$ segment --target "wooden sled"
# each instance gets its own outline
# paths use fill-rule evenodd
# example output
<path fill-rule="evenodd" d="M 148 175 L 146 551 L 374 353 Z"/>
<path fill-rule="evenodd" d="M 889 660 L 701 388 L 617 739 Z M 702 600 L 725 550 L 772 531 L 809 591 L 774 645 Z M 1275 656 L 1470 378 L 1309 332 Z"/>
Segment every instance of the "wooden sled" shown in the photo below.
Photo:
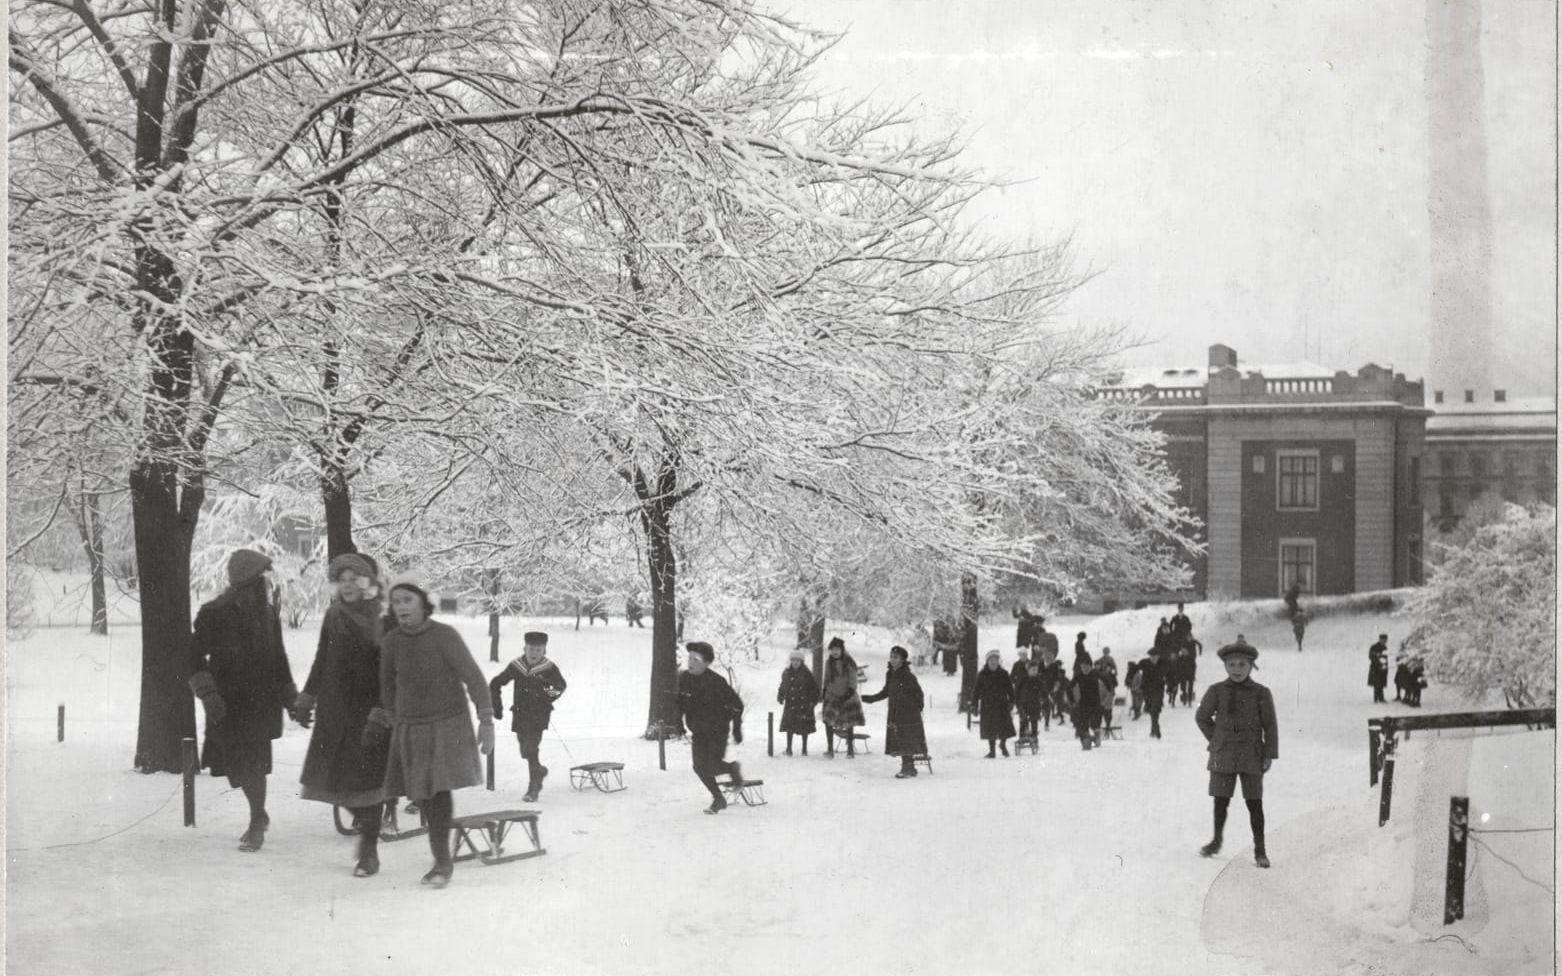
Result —
<path fill-rule="evenodd" d="M 421 826 L 404 829 L 399 827 L 395 803 L 386 803 L 380 830 L 380 840 L 393 841 L 421 836 L 427 833 L 426 826 Z M 357 832 L 349 809 L 338 806 L 333 806 L 333 818 L 337 832 L 345 836 L 356 836 Z M 348 821 L 344 823 L 344 813 Z"/>
<path fill-rule="evenodd" d="M 765 805 L 767 802 L 763 792 L 763 780 L 744 780 L 740 783 L 728 778 L 717 782 L 726 795 L 736 800 L 740 800 L 747 806 L 754 806 Z"/>
<path fill-rule="evenodd" d="M 583 790 L 589 786 L 595 787 L 599 792 L 608 793 L 621 791 L 627 788 L 623 781 L 622 773 L 623 763 L 615 762 L 594 762 L 571 767 L 571 784 L 574 789 Z"/>
<path fill-rule="evenodd" d="M 932 771 L 930 754 L 919 754 L 911 756 L 913 767 L 920 765 L 924 767 L 931 776 Z"/>
<path fill-rule="evenodd" d="M 538 830 L 539 810 L 507 810 L 496 812 L 468 815 L 452 819 L 453 842 L 452 851 L 456 861 L 476 859 L 487 865 L 499 864 L 542 855 L 547 851 L 541 846 Z M 511 828 L 520 825 L 520 833 L 529 843 L 531 849 L 507 854 L 504 845 L 511 835 Z"/>
<path fill-rule="evenodd" d="M 1027 750 L 1033 755 L 1038 753 L 1039 744 L 1037 737 L 1029 736 L 1016 737 L 1015 744 L 1015 755 Z"/>

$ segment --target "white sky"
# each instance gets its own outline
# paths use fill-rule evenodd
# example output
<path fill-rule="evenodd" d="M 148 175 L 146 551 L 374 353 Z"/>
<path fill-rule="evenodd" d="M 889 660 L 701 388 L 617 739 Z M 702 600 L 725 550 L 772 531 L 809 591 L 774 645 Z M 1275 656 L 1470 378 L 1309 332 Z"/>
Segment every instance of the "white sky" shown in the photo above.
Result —
<path fill-rule="evenodd" d="M 1070 313 L 1083 323 L 1120 323 L 1147 341 L 1125 363 L 1202 365 L 1211 342 L 1231 344 L 1245 363 L 1308 359 L 1351 371 L 1371 360 L 1422 379 L 1430 373 L 1424 0 L 1312 0 L 1265 4 L 1192 0 L 772 0 L 811 27 L 849 32 L 821 67 L 822 87 L 900 104 L 930 125 L 963 127 L 970 135 L 969 162 L 1025 183 L 996 192 L 978 216 L 993 233 L 1017 237 L 1073 234 L 1080 260 L 1103 273 L 1075 294 Z M 1554 394 L 1556 342 L 1556 21 L 1551 0 L 1485 0 L 1483 16 L 1493 249 L 1493 384 L 1520 393 Z"/>

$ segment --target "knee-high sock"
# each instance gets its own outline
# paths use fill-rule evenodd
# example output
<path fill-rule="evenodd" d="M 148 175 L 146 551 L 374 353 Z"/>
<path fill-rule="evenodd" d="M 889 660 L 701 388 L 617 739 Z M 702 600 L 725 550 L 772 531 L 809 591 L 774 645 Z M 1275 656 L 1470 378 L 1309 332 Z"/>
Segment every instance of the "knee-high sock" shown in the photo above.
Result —
<path fill-rule="evenodd" d="M 1230 802 L 1230 797 L 1215 797 L 1214 802 L 1214 834 L 1216 838 L 1222 837 Z"/>
<path fill-rule="evenodd" d="M 1256 848 L 1261 852 L 1264 848 L 1265 826 L 1265 819 L 1261 797 L 1260 799 L 1247 799 L 1245 802 L 1249 812 L 1250 823 Z"/>
<path fill-rule="evenodd" d="M 244 781 L 241 787 L 249 806 L 251 826 L 259 826 L 265 822 L 265 804 L 267 788 L 266 775 L 257 775 Z"/>

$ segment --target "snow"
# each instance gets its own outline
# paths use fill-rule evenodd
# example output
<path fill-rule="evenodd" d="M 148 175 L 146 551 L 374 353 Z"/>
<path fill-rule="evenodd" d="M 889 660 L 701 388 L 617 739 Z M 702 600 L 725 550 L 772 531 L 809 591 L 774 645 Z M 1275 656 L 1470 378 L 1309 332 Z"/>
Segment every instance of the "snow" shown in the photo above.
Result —
<path fill-rule="evenodd" d="M 650 631 L 506 617 L 501 659 L 517 654 L 523 629 L 548 629 L 551 653 L 570 682 L 542 751 L 553 772 L 538 804 L 546 856 L 493 867 L 464 862 L 443 892 L 417 884 L 431 859 L 421 838 L 382 844 L 380 876 L 352 878 L 353 840 L 335 834 L 328 808 L 296 797 L 296 779 L 309 733 L 292 725 L 277 744 L 265 849 L 239 854 L 246 804 L 223 780 L 197 779 L 198 827 L 182 827 L 179 778 L 131 772 L 139 675 L 139 629 L 117 622 L 106 639 L 77 626 L 43 628 L 8 647 L 7 972 L 22 974 L 168 974 L 413 971 L 423 966 L 551 974 L 743 972 L 1186 974 L 1524 974 L 1553 972 L 1553 895 L 1496 859 L 1498 854 L 1554 889 L 1552 832 L 1482 834 L 1474 850 L 1467 919 L 1448 928 L 1417 913 L 1418 861 L 1431 861 L 1440 887 L 1446 795 L 1420 798 L 1421 784 L 1468 749 L 1472 821 L 1491 829 L 1550 828 L 1554 819 L 1553 732 L 1414 736 L 1400 747 L 1393 819 L 1377 827 L 1377 790 L 1368 787 L 1365 719 L 1407 708 L 1370 704 L 1365 649 L 1380 631 L 1402 631 L 1390 617 L 1339 615 L 1316 618 L 1300 655 L 1271 606 L 1190 606 L 1196 632 L 1211 649 L 1241 631 L 1262 650 L 1256 677 L 1274 691 L 1281 724 L 1280 759 L 1265 781 L 1271 870 L 1253 866 L 1244 807 L 1234 803 L 1224 855 L 1204 860 L 1195 854 L 1210 832 L 1204 749 L 1188 708 L 1165 711 L 1163 741 L 1147 739 L 1147 721 L 1125 721 L 1125 737 L 1088 753 L 1057 727 L 1043 734 L 1040 755 L 992 760 L 955 710 L 957 679 L 923 671 L 933 774 L 902 782 L 881 750 L 885 705 L 867 705 L 872 755 L 826 760 L 816 735 L 808 757 L 765 756 L 765 721 L 788 646 L 784 631 L 734 672 L 749 706 L 745 743 L 728 751 L 765 784 L 769 805 L 708 816 L 683 743 L 667 743 L 667 772 L 657 770 L 657 744 L 642 741 Z M 1092 652 L 1110 643 L 1122 669 L 1168 607 L 1048 622 L 1067 649 L 1083 629 Z M 497 796 L 476 788 L 456 793 L 457 814 L 519 806 L 525 775 L 512 737 L 500 735 Z M 569 789 L 568 766 L 594 760 L 623 761 L 628 791 L 610 795 Z M 883 631 L 832 622 L 878 690 L 889 640 Z M 286 634 L 296 678 L 307 673 L 317 633 L 310 626 Z M 484 619 L 451 617 L 490 676 Z M 982 644 L 1012 653 L 1012 622 L 984 630 Z M 1436 685 L 1425 693 L 1427 711 L 1463 707 Z M 1221 674 L 1209 651 L 1199 661 L 1199 690 Z M 66 741 L 56 743 L 56 706 L 67 705 Z"/>

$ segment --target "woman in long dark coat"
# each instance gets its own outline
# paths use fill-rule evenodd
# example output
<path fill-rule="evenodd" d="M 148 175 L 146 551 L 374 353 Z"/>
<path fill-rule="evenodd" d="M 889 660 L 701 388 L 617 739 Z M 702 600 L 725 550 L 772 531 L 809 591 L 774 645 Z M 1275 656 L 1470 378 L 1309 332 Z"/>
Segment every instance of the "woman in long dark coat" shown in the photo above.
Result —
<path fill-rule="evenodd" d="M 988 758 L 995 758 L 995 747 L 1001 748 L 1003 756 L 1008 757 L 1007 740 L 1016 734 L 1011 712 L 1014 700 L 1011 675 L 1001 666 L 1001 653 L 995 650 L 988 653 L 985 665 L 977 675 L 973 700 L 980 717 L 980 734 L 989 744 Z"/>
<path fill-rule="evenodd" d="M 846 652 L 844 641 L 836 636 L 830 642 L 821 678 L 822 714 L 827 740 L 827 757 L 834 757 L 834 737 L 838 732 L 845 736 L 848 757 L 854 756 L 854 741 L 850 734 L 855 727 L 866 724 L 858 689 L 858 667 L 853 658 Z"/>
<path fill-rule="evenodd" d="M 794 650 L 790 656 L 788 665 L 782 674 L 777 694 L 777 703 L 783 706 L 781 728 L 786 734 L 785 756 L 793 756 L 793 736 L 799 734 L 802 738 L 802 755 L 807 756 L 807 738 L 817 729 L 814 710 L 820 699 L 820 688 L 812 672 L 806 665 L 804 651 Z"/>
<path fill-rule="evenodd" d="M 200 608 L 193 626 L 190 689 L 203 703 L 206 716 L 206 732 L 201 760 L 214 776 L 226 776 L 231 786 L 241 789 L 249 805 L 250 824 L 240 839 L 240 851 L 259 851 L 270 822 L 265 810 L 266 780 L 272 765 L 271 741 L 281 736 L 283 711 L 294 706 L 297 694 L 283 644 L 278 609 L 272 597 L 270 557 L 248 549 L 235 550 L 227 563 L 228 589 Z"/>
<path fill-rule="evenodd" d="M 301 797 L 351 809 L 360 840 L 354 875 L 363 878 L 378 873 L 377 845 L 383 812 L 386 743 L 364 740 L 362 733 L 370 711 L 380 704 L 379 672 L 382 604 L 372 563 L 361 554 L 343 554 L 330 561 L 326 575 L 336 586 L 336 595 L 324 616 L 314 663 L 294 708 L 297 720 L 307 726 L 312 712 L 318 710 L 301 777 Z"/>
<path fill-rule="evenodd" d="M 905 648 L 897 645 L 892 648 L 884 687 L 878 693 L 862 696 L 862 702 L 870 703 L 888 699 L 885 750 L 886 754 L 901 757 L 902 765 L 895 778 L 909 778 L 917 776 L 912 757 L 926 754 L 927 746 L 922 717 L 924 697 L 917 678 L 907 665 L 908 653 Z"/>

